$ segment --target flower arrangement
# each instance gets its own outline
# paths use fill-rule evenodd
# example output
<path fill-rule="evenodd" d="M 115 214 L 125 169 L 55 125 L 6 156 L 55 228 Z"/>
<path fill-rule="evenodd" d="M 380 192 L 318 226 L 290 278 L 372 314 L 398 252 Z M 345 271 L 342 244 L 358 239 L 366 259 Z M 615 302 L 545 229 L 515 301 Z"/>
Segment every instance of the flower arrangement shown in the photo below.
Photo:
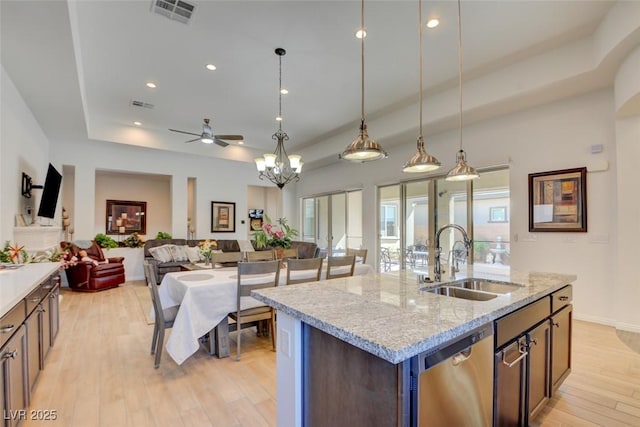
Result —
<path fill-rule="evenodd" d="M 33 262 L 33 259 L 27 252 L 24 248 L 24 246 L 19 246 L 15 242 L 12 247 L 10 242 L 6 240 L 4 248 L 0 249 L 0 263 L 13 264 L 19 264 Z"/>
<path fill-rule="evenodd" d="M 262 225 L 262 229 L 258 230 L 253 233 L 257 248 L 272 247 L 290 248 L 291 246 L 292 238 L 298 235 L 298 231 L 290 227 L 287 223 L 286 218 L 279 218 L 274 225 L 267 215 L 264 215 L 265 221 Z"/>
<path fill-rule="evenodd" d="M 216 247 L 217 249 L 217 241 L 213 240 L 206 239 L 205 241 L 198 243 L 199 249 L 202 256 L 208 261 L 210 261 L 212 257 L 212 252 Z"/>

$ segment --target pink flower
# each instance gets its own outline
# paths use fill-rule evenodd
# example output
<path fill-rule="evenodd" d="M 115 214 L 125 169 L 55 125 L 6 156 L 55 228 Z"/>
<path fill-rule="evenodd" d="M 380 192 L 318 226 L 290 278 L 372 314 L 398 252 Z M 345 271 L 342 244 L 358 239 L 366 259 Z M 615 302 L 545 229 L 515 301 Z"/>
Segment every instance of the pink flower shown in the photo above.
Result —
<path fill-rule="evenodd" d="M 284 236 L 284 232 L 280 230 L 276 230 L 274 233 L 274 236 L 279 239 L 283 238 Z"/>

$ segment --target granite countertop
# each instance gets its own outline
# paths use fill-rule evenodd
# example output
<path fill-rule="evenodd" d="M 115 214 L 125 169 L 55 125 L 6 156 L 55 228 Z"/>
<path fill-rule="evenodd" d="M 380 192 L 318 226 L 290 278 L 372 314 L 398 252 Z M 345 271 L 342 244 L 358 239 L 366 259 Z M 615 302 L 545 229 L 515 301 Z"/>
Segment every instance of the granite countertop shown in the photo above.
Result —
<path fill-rule="evenodd" d="M 56 262 L 48 262 L 46 263 L 35 263 L 20 265 L 20 268 L 8 268 L 0 269 L 0 318 L 24 298 L 44 280 L 57 270 L 61 265 Z"/>
<path fill-rule="evenodd" d="M 576 280 L 576 275 L 535 272 L 511 272 L 505 275 L 499 275 L 477 272 L 470 268 L 465 272 L 458 274 L 458 278 L 471 277 L 516 283 L 523 287 L 488 301 L 474 301 L 438 295 L 419 289 L 439 284 L 419 284 L 416 272 L 406 271 L 359 276 L 252 291 L 254 297 L 286 314 L 392 363 L 399 363 L 413 356 L 436 347 L 547 295 Z"/>

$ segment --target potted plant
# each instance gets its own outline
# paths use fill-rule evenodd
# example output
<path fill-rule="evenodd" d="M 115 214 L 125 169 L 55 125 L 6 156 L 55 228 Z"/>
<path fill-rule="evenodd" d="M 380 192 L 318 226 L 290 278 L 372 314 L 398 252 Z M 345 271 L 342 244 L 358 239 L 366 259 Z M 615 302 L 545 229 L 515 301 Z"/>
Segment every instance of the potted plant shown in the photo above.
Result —
<path fill-rule="evenodd" d="M 290 227 L 287 223 L 286 218 L 279 218 L 274 224 L 266 214 L 264 217 L 265 221 L 262 225 L 261 229 L 253 232 L 253 236 L 255 240 L 257 248 L 263 248 L 270 247 L 275 249 L 280 259 L 282 250 L 283 249 L 287 249 L 291 247 L 292 238 L 298 235 L 298 231 Z"/>
<path fill-rule="evenodd" d="M 95 235 L 94 239 L 99 246 L 103 248 L 116 248 L 118 247 L 118 243 L 112 238 L 103 233 L 99 233 Z"/>

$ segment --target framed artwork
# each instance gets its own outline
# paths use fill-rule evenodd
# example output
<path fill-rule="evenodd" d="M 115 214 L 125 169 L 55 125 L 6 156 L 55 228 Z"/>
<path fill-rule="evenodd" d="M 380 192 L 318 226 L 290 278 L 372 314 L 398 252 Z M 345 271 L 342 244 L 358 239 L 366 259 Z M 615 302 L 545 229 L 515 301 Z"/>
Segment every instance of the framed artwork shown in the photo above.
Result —
<path fill-rule="evenodd" d="M 146 202 L 113 200 L 106 200 L 106 234 L 110 235 L 129 234 L 136 232 L 140 234 L 146 234 Z"/>
<path fill-rule="evenodd" d="M 586 167 L 530 174 L 529 175 L 529 232 L 587 232 L 587 198 Z"/>
<path fill-rule="evenodd" d="M 235 202 L 225 202 L 211 201 L 211 232 L 235 232 Z"/>
<path fill-rule="evenodd" d="M 251 231 L 256 231 L 262 229 L 263 219 L 263 209 L 250 209 L 249 211 L 250 227 Z"/>

